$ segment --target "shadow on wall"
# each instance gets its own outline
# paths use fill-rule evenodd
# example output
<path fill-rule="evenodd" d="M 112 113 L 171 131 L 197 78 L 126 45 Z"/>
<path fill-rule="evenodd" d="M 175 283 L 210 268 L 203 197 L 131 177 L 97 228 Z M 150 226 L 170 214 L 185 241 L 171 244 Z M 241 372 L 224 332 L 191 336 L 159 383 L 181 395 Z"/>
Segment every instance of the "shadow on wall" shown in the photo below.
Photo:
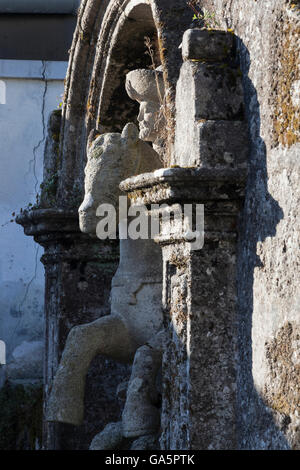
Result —
<path fill-rule="evenodd" d="M 253 341 L 252 337 L 254 302 L 254 270 L 263 266 L 261 260 L 257 254 L 257 244 L 264 241 L 268 237 L 275 237 L 278 223 L 283 219 L 284 215 L 283 211 L 276 200 L 272 197 L 268 190 L 268 181 L 266 145 L 260 135 L 260 108 L 256 90 L 248 75 L 251 61 L 249 51 L 238 37 L 238 46 L 240 57 L 240 64 L 243 76 L 246 116 L 248 122 L 250 142 L 249 167 L 244 209 L 240 220 L 237 275 L 238 275 L 238 298 L 239 352 L 238 391 L 238 411 L 239 447 L 245 449 L 289 449 L 290 447 L 282 431 L 286 430 L 284 426 L 280 429 L 275 423 L 271 411 L 266 405 L 255 387 L 252 367 L 253 357 Z"/>

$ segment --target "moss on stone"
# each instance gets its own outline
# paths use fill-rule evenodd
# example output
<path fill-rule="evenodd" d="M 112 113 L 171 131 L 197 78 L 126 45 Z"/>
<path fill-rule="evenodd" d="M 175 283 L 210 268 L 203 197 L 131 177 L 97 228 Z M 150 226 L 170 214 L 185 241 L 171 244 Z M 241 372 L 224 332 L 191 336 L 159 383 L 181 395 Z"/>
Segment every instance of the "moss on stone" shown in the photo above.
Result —
<path fill-rule="evenodd" d="M 58 174 L 59 173 L 55 172 L 43 181 L 40 186 L 41 190 L 41 199 L 42 203 L 40 206 L 44 208 L 48 206 L 53 208 L 56 204 L 56 196 L 58 184 Z"/>
<path fill-rule="evenodd" d="M 58 133 L 53 133 L 52 136 L 52 140 L 53 138 L 54 142 L 58 143 L 60 138 L 60 134 Z"/>

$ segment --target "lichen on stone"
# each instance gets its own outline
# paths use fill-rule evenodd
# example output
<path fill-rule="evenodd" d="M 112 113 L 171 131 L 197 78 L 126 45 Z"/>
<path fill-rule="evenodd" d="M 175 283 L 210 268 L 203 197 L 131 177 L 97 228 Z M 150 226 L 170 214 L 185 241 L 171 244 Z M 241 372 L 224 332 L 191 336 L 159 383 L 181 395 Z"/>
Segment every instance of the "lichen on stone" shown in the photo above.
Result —
<path fill-rule="evenodd" d="M 299 419 L 300 413 L 300 361 L 299 357 L 300 335 L 299 325 L 293 324 L 287 321 L 279 330 L 276 336 L 265 345 L 266 356 L 269 367 L 269 374 L 264 389 L 264 399 L 266 403 L 275 413 L 275 420 L 287 427 L 286 435 L 293 449 L 300 449 L 299 439 L 300 435 Z"/>
<path fill-rule="evenodd" d="M 274 75 L 274 80 L 272 88 L 274 99 L 274 113 L 273 118 L 274 136 L 275 144 L 278 143 L 288 147 L 300 141 L 300 112 L 299 108 L 293 99 L 293 86 L 300 86 L 299 34 L 299 25 L 289 22 L 284 24 L 282 34 L 278 35 L 278 43 L 276 49 L 276 53 L 278 58 L 277 69 Z"/>

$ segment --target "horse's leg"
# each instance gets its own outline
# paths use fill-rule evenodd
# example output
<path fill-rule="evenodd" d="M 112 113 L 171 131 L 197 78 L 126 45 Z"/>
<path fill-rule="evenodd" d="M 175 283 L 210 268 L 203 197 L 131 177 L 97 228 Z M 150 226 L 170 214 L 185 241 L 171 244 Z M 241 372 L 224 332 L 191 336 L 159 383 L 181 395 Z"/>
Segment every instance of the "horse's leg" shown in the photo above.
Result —
<path fill-rule="evenodd" d="M 110 423 L 106 425 L 104 429 L 94 437 L 92 441 L 89 450 L 111 450 L 118 449 L 122 448 L 122 444 L 124 440 L 122 426 L 122 422 L 118 422 L 116 423 Z"/>
<path fill-rule="evenodd" d="M 135 351 L 135 347 L 131 339 L 126 325 L 122 318 L 116 315 L 109 315 L 100 318 L 93 322 L 74 327 L 69 333 L 59 367 L 56 373 L 48 402 L 46 413 L 46 419 L 49 421 L 56 421 L 78 425 L 83 422 L 84 410 L 84 392 L 86 375 L 90 364 L 93 358 L 98 354 L 102 354 L 111 358 L 124 362 L 132 360 Z"/>
<path fill-rule="evenodd" d="M 157 432 L 160 422 L 160 413 L 157 406 L 158 394 L 156 381 L 158 372 L 162 361 L 162 355 L 163 333 L 161 332 L 153 338 L 153 340 L 139 348 L 136 352 L 131 375 L 127 391 L 127 396 L 122 418 L 124 437 L 136 437 Z"/>

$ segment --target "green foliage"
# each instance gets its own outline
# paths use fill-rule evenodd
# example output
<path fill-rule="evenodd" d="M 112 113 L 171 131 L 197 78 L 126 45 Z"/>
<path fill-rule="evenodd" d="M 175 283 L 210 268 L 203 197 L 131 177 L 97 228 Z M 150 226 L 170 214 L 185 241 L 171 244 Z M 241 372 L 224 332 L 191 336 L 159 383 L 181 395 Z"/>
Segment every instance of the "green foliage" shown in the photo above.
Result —
<path fill-rule="evenodd" d="M 211 12 L 207 10 L 204 8 L 202 9 L 200 8 L 198 0 L 191 0 L 187 2 L 187 5 L 191 8 L 194 13 L 193 17 L 193 21 L 199 22 L 199 26 L 203 26 L 208 29 L 212 29 L 220 26 L 215 17 L 215 12 Z"/>

